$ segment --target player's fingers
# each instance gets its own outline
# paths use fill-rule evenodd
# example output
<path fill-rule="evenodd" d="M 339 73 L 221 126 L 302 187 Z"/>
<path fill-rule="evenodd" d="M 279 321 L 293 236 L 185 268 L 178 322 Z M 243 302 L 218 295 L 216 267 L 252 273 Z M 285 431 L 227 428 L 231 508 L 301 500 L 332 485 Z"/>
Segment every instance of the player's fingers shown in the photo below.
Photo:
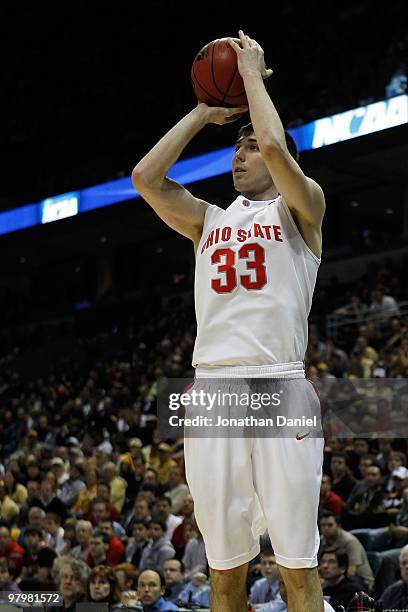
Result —
<path fill-rule="evenodd" d="M 236 39 L 228 38 L 228 41 L 227 41 L 230 45 L 236 52 L 241 50 L 241 49 L 240 45 L 235 42 Z"/>
<path fill-rule="evenodd" d="M 245 113 L 246 112 L 241 112 L 225 118 L 225 122 L 231 123 L 232 122 L 236 121 L 242 117 Z"/>
<path fill-rule="evenodd" d="M 249 48 L 249 43 L 246 36 L 244 34 L 242 30 L 239 30 L 239 37 L 243 48 Z"/>

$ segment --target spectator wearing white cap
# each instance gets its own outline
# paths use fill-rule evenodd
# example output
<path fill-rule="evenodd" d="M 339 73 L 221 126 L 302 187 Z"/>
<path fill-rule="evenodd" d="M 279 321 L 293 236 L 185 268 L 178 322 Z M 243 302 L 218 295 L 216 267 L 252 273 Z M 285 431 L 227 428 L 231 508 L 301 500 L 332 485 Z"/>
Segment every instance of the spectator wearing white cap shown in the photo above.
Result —
<path fill-rule="evenodd" d="M 393 488 L 387 495 L 384 500 L 384 506 L 388 514 L 392 514 L 396 515 L 402 507 L 403 499 L 403 490 L 408 484 L 408 469 L 402 465 L 393 470 L 391 474 L 393 481 Z"/>
<path fill-rule="evenodd" d="M 62 458 L 58 457 L 54 457 L 51 462 L 51 470 L 55 475 L 57 479 L 58 485 L 60 487 L 69 479 L 69 475 L 67 473 L 65 469 L 65 464 Z"/>

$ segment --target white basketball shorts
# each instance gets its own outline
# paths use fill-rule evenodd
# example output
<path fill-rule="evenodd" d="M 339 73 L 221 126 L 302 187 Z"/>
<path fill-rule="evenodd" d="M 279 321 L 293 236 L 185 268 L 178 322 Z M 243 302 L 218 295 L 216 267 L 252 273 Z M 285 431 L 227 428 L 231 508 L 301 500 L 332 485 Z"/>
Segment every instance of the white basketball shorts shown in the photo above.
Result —
<path fill-rule="evenodd" d="M 228 428 L 224 429 L 225 438 L 209 433 L 185 438 L 185 456 L 187 481 L 194 500 L 194 514 L 205 543 L 208 561 L 211 568 L 223 570 L 237 567 L 253 559 L 260 552 L 259 537 L 267 527 L 278 565 L 289 568 L 316 568 L 319 543 L 317 518 L 322 471 L 324 441 L 321 429 L 320 401 L 313 385 L 304 376 L 303 368 L 297 365 L 294 374 L 288 364 L 283 364 L 278 372 L 275 366 L 249 367 L 197 370 L 195 383 L 188 391 L 209 393 L 222 391 L 243 393 L 269 390 L 271 394 L 284 390 L 285 400 L 281 409 L 274 410 L 273 414 L 276 418 L 280 411 L 290 415 L 319 415 L 317 428 L 301 425 L 292 427 L 248 428 L 243 436 Z M 186 417 L 194 416 L 196 409 L 190 406 L 186 410 Z M 267 412 L 258 411 L 256 415 L 265 416 Z M 264 378 L 268 380 L 254 381 L 250 378 Z M 218 417 L 212 408 L 212 419 Z M 234 415 L 234 407 L 228 413 Z"/>

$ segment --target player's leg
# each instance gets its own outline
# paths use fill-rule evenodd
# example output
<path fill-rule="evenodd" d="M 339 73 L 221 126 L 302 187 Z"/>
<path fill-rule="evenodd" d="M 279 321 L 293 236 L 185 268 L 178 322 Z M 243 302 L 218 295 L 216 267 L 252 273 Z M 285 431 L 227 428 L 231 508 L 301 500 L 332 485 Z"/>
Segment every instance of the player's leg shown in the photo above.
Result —
<path fill-rule="evenodd" d="M 317 554 L 320 540 L 317 525 L 317 518 L 322 470 L 324 439 L 320 437 L 311 437 L 321 435 L 320 428 L 309 431 L 302 427 L 298 430 L 292 428 L 281 432 L 270 430 L 270 438 L 259 436 L 255 438 L 252 456 L 255 488 L 257 492 L 267 521 L 270 538 L 288 593 L 290 612 L 321 612 L 324 608 L 322 591 L 317 572 Z M 306 379 L 297 379 L 278 383 L 271 382 L 271 391 L 282 390 L 281 397 L 285 399 L 279 407 L 279 414 L 298 417 L 300 411 L 308 418 L 315 414 L 320 420 L 320 405 L 312 386 Z M 274 434 L 282 437 L 273 437 Z"/>
<path fill-rule="evenodd" d="M 308 612 L 312 610 L 318 612 L 323 612 L 324 608 L 323 599 L 323 595 L 317 567 L 313 568 L 309 568 L 293 569 L 284 567 L 279 564 L 279 570 L 286 586 L 288 605 L 288 612 Z"/>
<path fill-rule="evenodd" d="M 228 570 L 216 570 L 210 568 L 211 582 L 211 610 L 215 612 L 244 612 L 247 608 L 246 580 L 248 567 L 248 562 L 238 567 Z"/>

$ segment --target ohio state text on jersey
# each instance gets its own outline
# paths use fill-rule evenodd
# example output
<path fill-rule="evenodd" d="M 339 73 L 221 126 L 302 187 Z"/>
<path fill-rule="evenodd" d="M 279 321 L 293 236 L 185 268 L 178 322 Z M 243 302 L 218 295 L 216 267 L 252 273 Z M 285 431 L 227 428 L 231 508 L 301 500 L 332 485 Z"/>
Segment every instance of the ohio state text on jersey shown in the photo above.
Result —
<path fill-rule="evenodd" d="M 195 290 L 195 303 L 197 322 L 197 335 L 193 357 L 193 365 L 197 367 L 280 364 L 303 362 L 307 344 L 307 322 L 320 261 L 305 243 L 282 196 L 266 201 L 252 201 L 240 196 L 225 210 L 213 205 L 207 208 L 202 234 L 196 255 Z"/>

